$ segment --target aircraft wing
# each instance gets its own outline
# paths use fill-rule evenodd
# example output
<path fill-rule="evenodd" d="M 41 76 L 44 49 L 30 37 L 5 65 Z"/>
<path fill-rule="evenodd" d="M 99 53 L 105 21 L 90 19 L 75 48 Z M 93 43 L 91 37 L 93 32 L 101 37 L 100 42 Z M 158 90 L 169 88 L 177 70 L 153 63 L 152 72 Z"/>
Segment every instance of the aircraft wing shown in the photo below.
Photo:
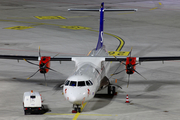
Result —
<path fill-rule="evenodd" d="M 38 61 L 39 56 L 29 56 L 25 55 L 27 56 L 23 55 L 0 55 L 0 59 L 8 59 L 21 60 L 25 60 L 23 59 L 34 61 Z M 72 58 L 73 57 L 69 57 L 63 56 L 64 57 L 60 57 L 54 58 L 56 57 L 51 57 L 50 61 L 73 61 L 71 60 Z"/>
<path fill-rule="evenodd" d="M 16 55 L 0 55 L 0 59 L 10 59 L 21 60 L 25 59 L 29 60 L 38 61 L 38 56 L 30 56 Z"/>
<path fill-rule="evenodd" d="M 137 58 L 139 59 L 139 62 L 143 62 L 156 61 L 167 61 L 176 60 L 180 60 L 180 56 L 165 56 L 163 57 L 141 57 Z"/>
<path fill-rule="evenodd" d="M 137 62 L 143 62 L 158 61 L 169 61 L 180 60 L 180 56 L 160 56 L 162 57 L 157 56 L 159 57 L 130 57 L 135 59 L 136 59 Z M 110 56 L 111 57 L 105 57 L 105 61 L 126 61 L 127 58 L 131 58 L 129 57 L 126 57 L 122 56 L 124 57 L 118 56 L 114 57 Z"/>
<path fill-rule="evenodd" d="M 130 58 L 135 58 L 137 62 L 143 62 L 158 61 L 169 61 L 180 60 L 180 56 L 163 56 L 159 57 L 160 56 L 156 57 L 132 57 Z M 128 57 L 129 58 L 131 57 L 123 56 L 118 56 L 114 57 L 114 56 L 98 57 L 96 55 L 96 58 L 104 59 L 104 61 L 126 61 Z M 60 57 L 62 56 L 59 57 L 51 58 L 51 61 L 72 61 L 73 58 L 76 58 L 76 57 L 69 56 L 69 57 L 64 56 Z M 77 58 L 82 57 L 80 58 L 85 58 L 89 59 L 87 58 L 92 56 L 81 56 L 77 57 Z"/>
<path fill-rule="evenodd" d="M 139 62 L 143 62 L 158 61 L 167 61 L 180 60 L 180 56 L 163 56 L 161 57 L 130 57 L 132 58 L 136 58 L 136 61 Z M 0 59 L 8 59 L 21 60 L 25 59 L 27 60 L 38 61 L 39 56 L 35 56 L 19 55 L 0 55 Z M 128 56 L 119 56 L 115 57 L 111 56 L 106 56 L 108 57 L 96 57 L 98 58 L 102 58 L 100 59 L 104 58 L 104 61 L 126 61 L 127 57 Z M 50 61 L 72 61 L 72 58 L 76 58 L 77 57 L 69 56 L 59 56 L 55 57 L 51 57 Z M 83 56 L 85 57 L 80 56 L 78 56 L 82 58 L 86 57 L 87 58 L 91 56 Z"/>

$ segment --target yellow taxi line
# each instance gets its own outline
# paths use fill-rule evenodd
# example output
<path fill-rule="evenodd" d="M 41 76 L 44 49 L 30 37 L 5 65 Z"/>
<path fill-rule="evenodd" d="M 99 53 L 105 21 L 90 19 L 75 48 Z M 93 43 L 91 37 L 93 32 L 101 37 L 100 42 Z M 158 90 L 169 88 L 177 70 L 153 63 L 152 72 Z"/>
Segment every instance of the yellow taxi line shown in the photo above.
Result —
<path fill-rule="evenodd" d="M 75 115 L 73 114 L 67 114 L 55 113 L 46 113 L 43 115 Z"/>
<path fill-rule="evenodd" d="M 76 113 L 76 114 L 72 120 L 75 120 L 79 117 L 80 113 Z"/>
<path fill-rule="evenodd" d="M 114 37 L 120 41 L 120 44 L 116 50 L 116 51 L 120 51 L 124 45 L 125 44 L 124 40 L 117 36 L 109 33 L 104 32 L 104 34 L 106 34 Z M 89 29 L 87 30 L 98 32 L 100 31 Z"/>
<path fill-rule="evenodd" d="M 116 50 L 116 51 L 120 51 L 124 45 L 125 44 L 124 40 L 117 36 L 109 33 L 104 33 L 106 34 L 114 37 L 120 41 L 120 44 Z"/>
<path fill-rule="evenodd" d="M 76 114 L 72 120 L 75 120 L 79 117 L 80 113 L 79 112 L 77 113 Z M 82 103 L 81 111 L 82 111 L 87 103 L 87 102 L 83 104 Z"/>
<path fill-rule="evenodd" d="M 157 7 L 153 7 L 155 8 L 151 8 L 150 10 L 154 10 L 159 8 Z M 157 3 L 160 5 L 162 5 L 162 3 L 160 2 Z"/>
<path fill-rule="evenodd" d="M 45 113 L 44 115 L 71 115 L 71 116 L 74 116 L 73 120 L 76 120 L 79 116 L 118 116 L 118 115 L 113 115 L 113 114 L 81 114 L 81 113 L 76 113 L 77 114 Z M 75 116 L 74 115 L 75 115 Z"/>

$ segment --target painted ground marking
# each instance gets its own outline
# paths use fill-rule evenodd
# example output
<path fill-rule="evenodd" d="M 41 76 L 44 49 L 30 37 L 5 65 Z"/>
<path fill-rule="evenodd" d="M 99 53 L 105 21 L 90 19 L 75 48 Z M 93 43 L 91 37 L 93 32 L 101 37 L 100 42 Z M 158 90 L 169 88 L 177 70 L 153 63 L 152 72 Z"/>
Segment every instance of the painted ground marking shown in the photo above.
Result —
<path fill-rule="evenodd" d="M 43 20 L 56 19 L 67 19 L 65 17 L 59 16 L 34 16 L 35 18 Z"/>
<path fill-rule="evenodd" d="M 35 28 L 31 26 L 15 26 L 13 27 L 3 28 L 6 29 L 19 30 L 30 29 L 31 28 Z"/>
<path fill-rule="evenodd" d="M 112 56 L 128 56 L 130 52 L 128 51 L 108 51 L 109 55 Z"/>
<path fill-rule="evenodd" d="M 86 29 L 84 30 L 92 29 L 88 27 L 78 26 L 60 26 L 60 28 L 64 28 L 68 29 L 79 30 Z"/>

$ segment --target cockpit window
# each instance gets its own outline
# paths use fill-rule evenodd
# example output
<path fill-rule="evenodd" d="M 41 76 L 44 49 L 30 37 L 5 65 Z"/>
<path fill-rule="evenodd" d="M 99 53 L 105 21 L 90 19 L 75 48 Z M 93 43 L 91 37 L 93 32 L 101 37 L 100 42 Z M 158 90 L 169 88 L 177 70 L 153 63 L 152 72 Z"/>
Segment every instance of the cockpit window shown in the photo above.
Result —
<path fill-rule="evenodd" d="M 89 81 L 86 81 L 86 85 L 89 86 L 91 85 Z"/>
<path fill-rule="evenodd" d="M 92 86 L 93 84 L 89 79 L 88 83 L 89 81 Z"/>
<path fill-rule="evenodd" d="M 79 81 L 78 84 L 78 86 L 85 86 L 85 81 Z"/>
<path fill-rule="evenodd" d="M 65 86 L 68 86 L 70 81 L 69 80 L 65 82 Z"/>
<path fill-rule="evenodd" d="M 71 81 L 70 84 L 70 86 L 76 86 L 76 81 Z"/>
<path fill-rule="evenodd" d="M 87 82 L 86 80 L 86 85 L 89 86 L 93 85 L 93 84 L 89 79 Z"/>
<path fill-rule="evenodd" d="M 90 81 L 92 80 L 85 81 L 81 81 L 75 82 L 77 81 L 71 81 L 67 80 L 66 82 L 65 80 L 65 86 L 76 86 L 76 85 L 79 87 L 86 86 L 90 86 L 94 84 Z M 78 84 L 79 85 L 77 85 L 77 84 Z"/>

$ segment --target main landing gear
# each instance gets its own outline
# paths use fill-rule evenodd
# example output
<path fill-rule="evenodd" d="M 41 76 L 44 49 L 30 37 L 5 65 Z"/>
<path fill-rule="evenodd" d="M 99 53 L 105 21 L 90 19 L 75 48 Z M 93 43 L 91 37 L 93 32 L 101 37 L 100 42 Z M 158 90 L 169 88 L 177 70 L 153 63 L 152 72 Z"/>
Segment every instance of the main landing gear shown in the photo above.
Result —
<path fill-rule="evenodd" d="M 108 86 L 108 95 L 115 95 L 116 91 L 115 93 L 115 86 Z"/>
<path fill-rule="evenodd" d="M 110 84 L 109 85 L 107 91 L 108 89 L 108 95 L 117 95 L 116 88 L 118 88 L 122 89 L 122 87 L 118 85 Z"/>
<path fill-rule="evenodd" d="M 73 113 L 78 113 L 79 112 L 80 114 L 81 110 L 80 106 L 82 105 L 77 105 L 73 104 L 74 111 L 73 109 L 72 112 Z"/>

